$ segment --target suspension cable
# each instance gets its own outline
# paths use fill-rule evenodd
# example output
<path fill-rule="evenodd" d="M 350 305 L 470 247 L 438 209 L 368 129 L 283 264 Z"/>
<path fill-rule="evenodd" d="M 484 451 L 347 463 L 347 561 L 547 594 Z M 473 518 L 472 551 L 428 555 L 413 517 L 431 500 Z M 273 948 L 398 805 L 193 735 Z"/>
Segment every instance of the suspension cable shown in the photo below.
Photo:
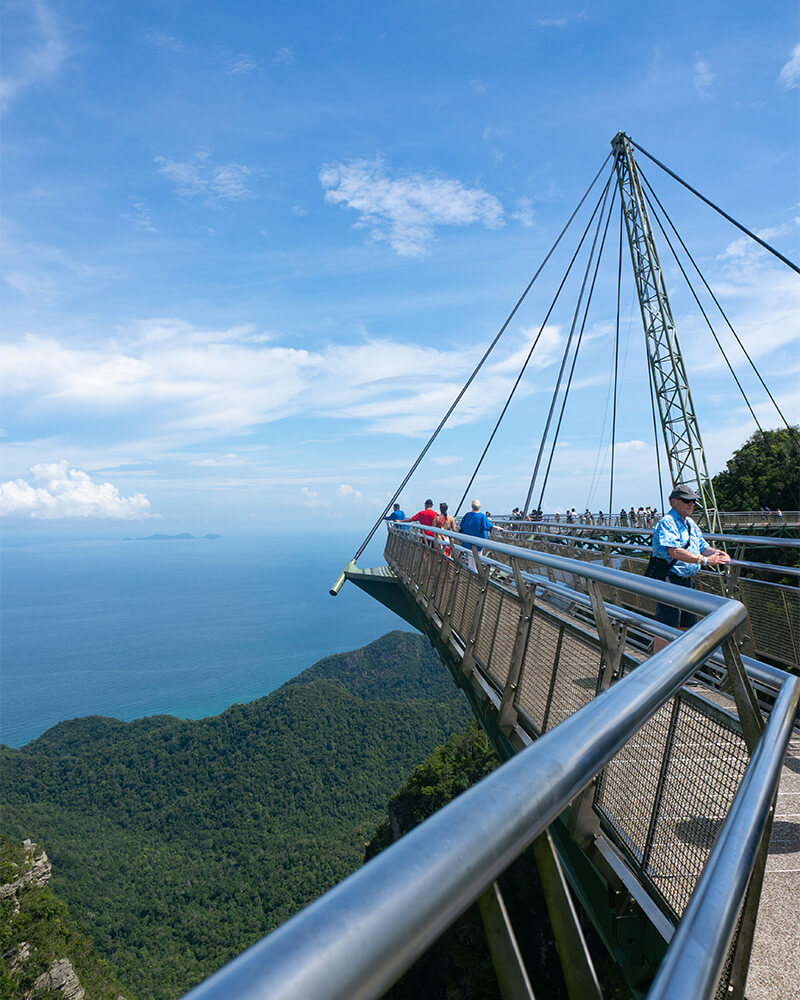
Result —
<path fill-rule="evenodd" d="M 640 170 L 640 174 L 650 194 L 658 205 L 683 249 L 712 299 L 716 307 L 736 341 L 785 426 L 797 441 L 797 433 L 786 419 L 747 350 L 742 342 L 724 310 L 676 228 L 669 215 L 647 179 Z"/>
<path fill-rule="evenodd" d="M 691 192 L 716 211 L 740 230 L 800 275 L 800 267 L 769 244 L 749 230 L 718 206 L 703 195 L 632 139 L 628 137 L 632 145 Z"/>
<path fill-rule="evenodd" d="M 593 276 L 587 297 L 578 338 L 575 348 L 567 383 L 564 392 L 558 420 L 554 434 L 547 466 L 543 477 L 542 486 L 537 509 L 541 508 L 562 422 L 564 415 L 581 344 L 585 330 L 589 311 L 607 235 L 617 190 L 614 186 L 605 222 L 602 239 L 595 259 Z M 602 212 L 601 217 L 598 221 L 598 227 L 602 222 Z"/>
<path fill-rule="evenodd" d="M 603 191 L 603 204 L 600 211 L 592 245 L 571 325 L 570 330 L 558 375 L 545 427 L 542 436 L 533 473 L 523 509 L 528 512 L 529 506 L 545 445 L 568 355 L 574 334 L 591 265 L 605 209 L 605 204 L 613 176 L 613 170 Z"/>
<path fill-rule="evenodd" d="M 612 417 L 611 451 L 609 489 L 609 505 L 608 509 L 609 515 L 613 515 L 613 496 L 616 422 L 618 378 L 619 344 L 620 324 L 621 286 L 623 247 L 623 223 L 624 207 L 621 199 L 620 201 L 619 234 L 616 315 L 615 334 L 614 379 L 614 389 Z"/>
<path fill-rule="evenodd" d="M 647 343 L 646 341 L 645 348 L 651 404 L 651 411 L 653 419 L 654 445 L 656 458 L 658 482 L 661 504 L 661 513 L 663 514 L 665 509 L 664 494 L 660 460 L 659 443 L 656 418 L 656 403 L 654 389 L 654 379 L 648 351 Z"/>
<path fill-rule="evenodd" d="M 647 192 L 643 192 L 645 200 L 681 272 L 726 364 L 758 429 L 763 433 L 763 429 L 738 378 L 699 298 L 688 276 L 662 223 L 660 218 L 648 196 Z"/>
<path fill-rule="evenodd" d="M 559 244 L 562 238 L 602 173 L 609 159 L 613 154 L 609 153 L 554 243 L 493 340 L 485 352 L 404 478 L 386 505 L 381 514 L 361 544 L 353 557 L 353 562 L 357 561 L 382 523 L 390 508 L 407 484 L 443 428 L 445 424 L 467 391 L 505 331 L 535 282 Z"/>
<path fill-rule="evenodd" d="M 602 199 L 601 193 L 567 268 L 528 353 L 490 435 L 457 506 L 454 515 L 457 517 L 468 495 L 514 395 L 520 383 L 550 317 L 555 307 L 577 257 L 589 231 L 598 208 Z"/>

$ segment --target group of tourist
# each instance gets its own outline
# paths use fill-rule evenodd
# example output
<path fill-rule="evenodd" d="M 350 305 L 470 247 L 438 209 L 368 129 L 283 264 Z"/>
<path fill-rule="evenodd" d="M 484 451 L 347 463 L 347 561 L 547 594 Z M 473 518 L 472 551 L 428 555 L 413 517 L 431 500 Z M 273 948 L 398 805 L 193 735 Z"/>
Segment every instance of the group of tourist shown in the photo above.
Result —
<path fill-rule="evenodd" d="M 657 508 L 648 506 L 635 509 L 632 505 L 628 511 L 622 508 L 616 517 L 606 514 L 601 510 L 595 513 L 586 508 L 582 514 L 578 513 L 575 508 L 567 509 L 563 517 L 560 511 L 556 511 L 553 515 L 554 522 L 559 524 L 563 521 L 568 524 L 621 526 L 625 527 L 652 528 L 660 518 Z M 514 508 L 511 514 L 511 520 L 536 522 L 544 519 L 543 511 L 539 508 L 526 513 L 518 508 Z"/>
<path fill-rule="evenodd" d="M 407 517 L 398 503 L 393 503 L 393 511 L 385 519 L 402 525 L 415 522 L 428 527 L 434 527 L 469 535 L 477 538 L 486 539 L 495 526 L 486 514 L 481 511 L 481 501 L 476 499 L 471 501 L 471 510 L 462 516 L 460 523 L 457 527 L 454 517 L 448 513 L 448 504 L 444 502 L 439 503 L 439 513 L 435 512 L 433 499 L 426 499 L 423 508 L 411 517 Z M 432 540 L 436 537 L 433 531 L 422 532 Z M 474 563 L 470 554 L 469 560 L 474 570 Z M 449 555 L 449 546 L 445 546 L 445 553 Z M 439 536 L 440 540 L 446 544 L 446 538 Z"/>

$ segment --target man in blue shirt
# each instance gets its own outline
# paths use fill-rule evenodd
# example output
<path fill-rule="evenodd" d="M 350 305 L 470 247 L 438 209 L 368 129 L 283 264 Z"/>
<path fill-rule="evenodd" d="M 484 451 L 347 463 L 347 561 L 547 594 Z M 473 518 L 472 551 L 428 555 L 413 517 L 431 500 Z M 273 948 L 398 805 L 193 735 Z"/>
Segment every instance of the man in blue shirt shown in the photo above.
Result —
<path fill-rule="evenodd" d="M 394 503 L 392 513 L 387 516 L 384 520 L 397 522 L 405 520 L 406 516 L 398 503 Z M 407 531 L 407 528 L 403 527 L 402 530 Z"/>
<path fill-rule="evenodd" d="M 460 528 L 461 533 L 483 539 L 487 538 L 494 526 L 487 516 L 480 511 L 481 503 L 478 499 L 473 499 L 471 503 L 471 510 L 462 517 Z M 475 561 L 471 551 L 468 557 L 468 564 L 471 570 L 476 571 Z M 475 546 L 478 552 L 482 551 L 480 546 Z"/>
<path fill-rule="evenodd" d="M 730 561 L 729 553 L 709 547 L 699 528 L 690 516 L 697 498 L 694 492 L 687 486 L 680 484 L 675 486 L 669 498 L 671 509 L 659 521 L 653 530 L 651 563 L 660 561 L 661 569 L 666 570 L 665 578 L 656 573 L 657 578 L 664 578 L 672 584 L 692 588 L 693 578 L 702 567 L 722 565 Z M 696 623 L 696 616 L 669 605 L 658 603 L 656 609 L 655 620 L 678 628 L 684 631 Z M 654 641 L 654 653 L 664 648 L 668 641 L 657 637 Z"/>

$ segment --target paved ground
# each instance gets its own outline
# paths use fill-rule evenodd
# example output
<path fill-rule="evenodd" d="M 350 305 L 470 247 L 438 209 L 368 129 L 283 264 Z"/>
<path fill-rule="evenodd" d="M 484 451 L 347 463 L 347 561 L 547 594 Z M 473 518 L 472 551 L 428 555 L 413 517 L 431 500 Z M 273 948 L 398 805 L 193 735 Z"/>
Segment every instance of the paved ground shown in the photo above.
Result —
<path fill-rule="evenodd" d="M 800 737 L 794 737 L 786 756 L 779 791 L 756 931 L 746 993 L 748 1000 L 800 1000 Z"/>

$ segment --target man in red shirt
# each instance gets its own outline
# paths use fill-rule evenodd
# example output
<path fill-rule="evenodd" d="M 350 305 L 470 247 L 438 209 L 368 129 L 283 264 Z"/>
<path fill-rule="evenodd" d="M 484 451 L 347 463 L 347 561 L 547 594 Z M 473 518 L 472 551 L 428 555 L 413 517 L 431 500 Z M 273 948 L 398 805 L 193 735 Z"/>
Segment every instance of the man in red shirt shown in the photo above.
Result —
<path fill-rule="evenodd" d="M 437 515 L 433 508 L 433 502 L 430 498 L 425 501 L 424 509 L 418 512 L 410 518 L 406 519 L 404 523 L 417 522 L 426 525 L 432 525 L 436 519 Z M 424 534 L 430 537 L 434 537 L 432 532 L 425 531 Z"/>

